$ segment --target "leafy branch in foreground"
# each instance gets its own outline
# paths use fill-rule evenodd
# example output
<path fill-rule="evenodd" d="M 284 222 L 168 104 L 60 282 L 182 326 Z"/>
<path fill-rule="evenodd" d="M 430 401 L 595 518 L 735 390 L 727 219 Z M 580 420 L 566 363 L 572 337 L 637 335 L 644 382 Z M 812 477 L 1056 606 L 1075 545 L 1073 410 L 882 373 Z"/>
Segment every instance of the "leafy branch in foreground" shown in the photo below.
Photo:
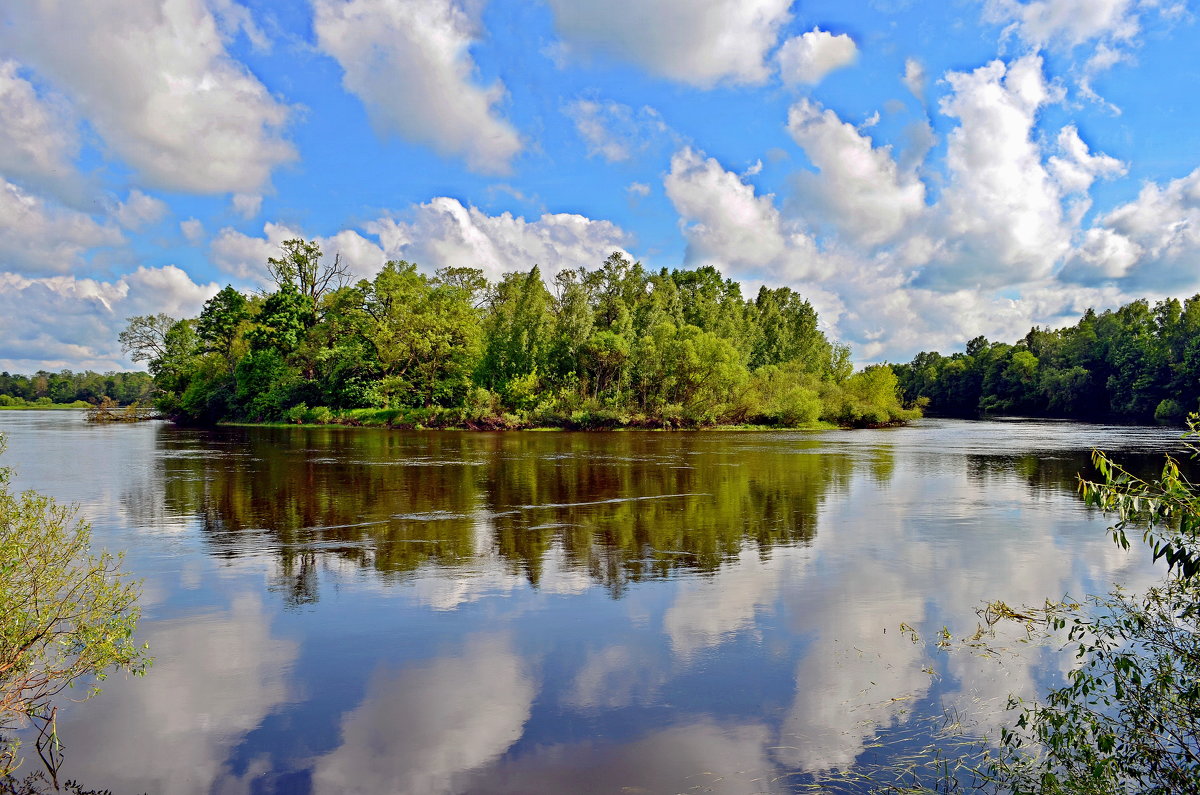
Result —
<path fill-rule="evenodd" d="M 1200 526 L 1200 490 L 1182 474 L 1176 461 L 1169 456 L 1158 479 L 1149 482 L 1134 475 L 1098 451 L 1092 457 L 1102 481 L 1080 480 L 1080 490 L 1087 502 L 1117 516 L 1111 531 L 1118 545 L 1129 548 L 1128 530 L 1139 527 L 1156 560 L 1165 560 L 1169 571 L 1161 583 L 1138 595 L 1118 589 L 1106 597 L 1091 597 L 1086 605 L 1056 604 L 1022 614 L 1027 629 L 1051 637 L 1063 631 L 1078 660 L 1065 685 L 1050 692 L 1043 702 L 1025 705 L 1014 699 L 1009 706 L 1020 711 L 1014 727 L 1001 730 L 1001 749 L 990 767 L 1005 792 L 1030 793 L 1200 793 L 1200 559 L 1196 533 Z M 1192 414 L 1186 438 L 1196 437 L 1199 418 Z M 1194 442 L 1184 442 L 1193 457 L 1200 455 Z"/>
<path fill-rule="evenodd" d="M 144 647 L 134 644 L 133 633 L 139 613 L 135 605 L 139 587 L 120 572 L 121 558 L 105 552 L 93 553 L 90 548 L 90 526 L 76 518 L 74 510 L 35 492 L 12 493 L 9 469 L 0 468 L 0 732 L 9 733 L 25 720 L 33 723 L 40 730 L 38 751 L 54 776 L 58 758 L 58 741 L 54 726 L 56 710 L 52 700 L 66 688 L 84 685 L 84 699 L 99 691 L 95 684 L 113 669 L 142 673 L 149 661 Z M 17 740 L 0 736 L 0 783 L 20 765 Z"/>

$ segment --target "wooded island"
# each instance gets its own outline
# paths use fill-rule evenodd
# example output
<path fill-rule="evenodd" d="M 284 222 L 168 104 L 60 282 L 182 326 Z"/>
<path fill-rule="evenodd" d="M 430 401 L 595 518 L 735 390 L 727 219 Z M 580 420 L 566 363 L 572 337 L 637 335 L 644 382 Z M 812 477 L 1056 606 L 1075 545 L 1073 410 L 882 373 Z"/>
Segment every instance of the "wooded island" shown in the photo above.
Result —
<path fill-rule="evenodd" d="M 788 288 L 761 289 L 754 300 L 744 300 L 739 285 L 710 267 L 652 273 L 616 252 L 597 269 L 562 270 L 549 290 L 538 267 L 490 282 L 475 268 L 444 268 L 429 278 L 409 262 L 390 262 L 372 279 L 350 284 L 338 258 L 324 265 L 317 243 L 290 239 L 267 264 L 273 286 L 263 294 L 243 294 L 229 285 L 207 302 L 198 318 L 178 320 L 162 315 L 133 317 L 119 339 L 134 361 L 146 361 L 157 389 L 159 410 L 177 421 L 199 423 L 224 421 L 383 424 L 410 427 L 521 428 L 701 427 L 734 424 L 801 426 L 822 422 L 846 425 L 885 425 L 919 416 L 919 410 L 901 405 L 894 372 L 884 364 L 854 374 L 847 347 L 828 341 L 809 302 Z"/>

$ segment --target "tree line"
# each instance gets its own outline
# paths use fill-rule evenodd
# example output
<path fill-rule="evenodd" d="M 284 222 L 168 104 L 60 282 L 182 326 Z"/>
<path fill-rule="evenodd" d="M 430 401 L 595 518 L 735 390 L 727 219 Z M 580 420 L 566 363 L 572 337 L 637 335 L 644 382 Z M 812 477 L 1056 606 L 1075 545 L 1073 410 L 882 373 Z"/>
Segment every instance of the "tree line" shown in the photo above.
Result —
<path fill-rule="evenodd" d="M 0 372 L 0 407 L 7 406 L 70 404 L 76 402 L 97 403 L 106 398 L 124 405 L 149 399 L 153 386 L 152 378 L 145 372 L 117 372 L 97 373 L 90 370 L 78 372 L 65 369 L 59 372 L 40 370 L 30 376 Z"/>
<path fill-rule="evenodd" d="M 1095 420 L 1183 422 L 1187 414 L 1197 410 L 1200 393 L 1200 294 L 1182 302 L 1173 298 L 1151 304 L 1143 299 L 1100 313 L 1088 308 L 1076 325 L 1052 331 L 1036 327 L 1014 344 L 991 342 L 980 335 L 967 343 L 965 352 L 945 356 L 936 352 L 920 352 L 910 363 L 893 366 L 906 400 L 926 404 L 932 413 L 969 418 L 986 414 L 1009 414 Z"/>
<path fill-rule="evenodd" d="M 351 283 L 339 259 L 324 260 L 317 243 L 291 239 L 266 263 L 273 287 L 259 295 L 226 287 L 206 303 L 199 317 L 178 320 L 164 315 L 132 317 L 119 339 L 134 361 L 147 361 L 161 411 L 182 422 L 251 421 L 339 422 L 494 428 L 538 425 L 583 428 L 628 426 L 691 427 L 738 423 L 797 426 L 821 421 L 849 425 L 878 425 L 904 421 L 919 413 L 900 405 L 895 374 L 885 364 L 854 373 L 847 348 L 826 339 L 811 303 L 789 288 L 762 288 L 753 300 L 744 299 L 739 285 L 711 267 L 653 272 L 615 252 L 593 271 L 583 267 L 560 271 L 548 287 L 538 266 L 489 282 L 477 268 L 448 267 L 426 276 L 412 263 L 392 260 L 372 279 Z"/>

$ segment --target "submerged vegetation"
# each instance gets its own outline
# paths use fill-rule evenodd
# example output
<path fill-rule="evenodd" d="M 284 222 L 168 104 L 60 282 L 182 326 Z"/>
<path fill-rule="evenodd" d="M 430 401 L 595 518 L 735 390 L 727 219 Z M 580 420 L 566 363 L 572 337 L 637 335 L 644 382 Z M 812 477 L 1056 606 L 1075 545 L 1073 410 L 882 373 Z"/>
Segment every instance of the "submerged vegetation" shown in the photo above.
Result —
<path fill-rule="evenodd" d="M 1172 298 L 1151 305 L 1143 299 L 1099 314 L 1089 309 L 1074 326 L 1051 331 L 1036 327 L 1014 344 L 991 342 L 980 336 L 967 343 L 965 352 L 944 356 L 936 352 L 921 352 L 909 363 L 894 367 L 907 400 L 927 400 L 930 411 L 949 416 L 974 417 L 984 414 L 1010 414 L 1094 420 L 1149 421 L 1182 424 L 1186 415 L 1200 407 L 1200 294 L 1182 302 Z"/>
<path fill-rule="evenodd" d="M 196 423 L 227 421 L 371 424 L 435 427 L 504 428 L 543 426 L 579 428 L 642 427 L 700 427 L 731 424 L 806 426 L 822 421 L 844 425 L 886 425 L 916 417 L 920 411 L 901 406 L 892 368 L 878 365 L 854 374 L 847 349 L 826 339 L 811 304 L 789 288 L 762 288 L 754 300 L 744 300 L 739 285 L 710 267 L 652 273 L 616 252 L 597 269 L 562 270 L 549 290 L 538 267 L 489 283 L 476 268 L 444 268 L 430 278 L 408 262 L 389 262 L 374 278 L 351 285 L 338 259 L 324 265 L 316 243 L 290 239 L 267 265 L 274 287 L 264 295 L 247 295 L 227 286 L 208 302 L 198 318 L 178 320 L 164 315 L 132 317 L 120 340 L 135 361 L 147 361 L 156 388 L 158 409 L 178 421 Z"/>

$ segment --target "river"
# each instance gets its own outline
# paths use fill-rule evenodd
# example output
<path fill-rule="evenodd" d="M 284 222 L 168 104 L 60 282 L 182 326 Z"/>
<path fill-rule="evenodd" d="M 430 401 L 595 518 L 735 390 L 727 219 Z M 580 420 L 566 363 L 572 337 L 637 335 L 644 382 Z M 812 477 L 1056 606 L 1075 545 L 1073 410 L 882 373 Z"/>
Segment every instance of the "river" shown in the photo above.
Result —
<path fill-rule="evenodd" d="M 1009 693 L 1031 695 L 1059 679 L 1065 663 L 1046 650 L 1000 664 L 970 655 L 940 653 L 900 631 L 903 622 L 930 638 L 941 628 L 969 634 L 985 599 L 1022 604 L 1107 590 L 1112 582 L 1142 585 L 1155 575 L 1144 550 L 1120 551 L 1106 536 L 1107 519 L 1082 505 L 1074 485 L 1094 446 L 1141 466 L 1178 447 L 1178 429 L 1045 422 L 925 420 L 896 429 L 812 432 L 415 432 L 338 428 L 178 429 L 163 423 L 88 426 L 76 412 L 0 412 L 15 484 L 77 504 L 99 547 L 126 551 L 125 568 L 143 581 L 139 635 L 156 659 L 145 678 L 111 677 L 90 702 L 62 704 L 58 725 L 65 747 L 64 777 L 116 792 L 207 793 L 785 792 L 918 744 L 942 715 L 956 715 L 978 731 L 994 731 Z"/>

